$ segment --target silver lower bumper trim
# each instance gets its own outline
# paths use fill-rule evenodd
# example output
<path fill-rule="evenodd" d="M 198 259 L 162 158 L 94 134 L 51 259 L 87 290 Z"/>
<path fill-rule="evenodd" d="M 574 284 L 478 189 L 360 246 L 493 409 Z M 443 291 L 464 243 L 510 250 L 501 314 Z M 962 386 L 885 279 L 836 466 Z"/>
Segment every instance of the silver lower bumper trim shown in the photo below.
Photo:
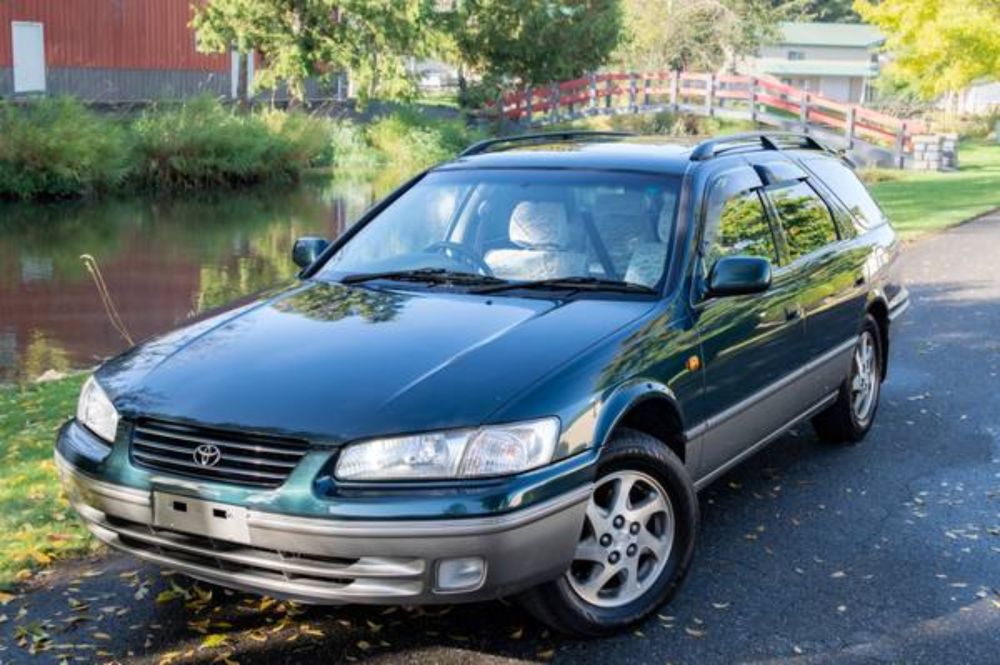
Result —
<path fill-rule="evenodd" d="M 151 492 L 107 483 L 80 471 L 57 453 L 56 464 L 72 503 L 94 535 L 107 544 L 139 558 L 220 585 L 311 603 L 422 603 L 471 601 L 507 595 L 562 574 L 570 564 L 583 520 L 583 515 L 592 487 L 588 485 L 535 506 L 492 517 L 412 521 L 348 522 L 248 511 L 249 543 L 226 542 L 195 533 L 183 533 L 154 525 Z M 484 584 L 468 592 L 444 593 L 434 591 L 436 564 L 441 558 L 482 557 L 487 564 Z"/>
<path fill-rule="evenodd" d="M 890 304 L 888 315 L 890 321 L 894 321 L 905 312 L 907 311 L 911 304 L 911 300 L 908 292 L 904 291 Z"/>

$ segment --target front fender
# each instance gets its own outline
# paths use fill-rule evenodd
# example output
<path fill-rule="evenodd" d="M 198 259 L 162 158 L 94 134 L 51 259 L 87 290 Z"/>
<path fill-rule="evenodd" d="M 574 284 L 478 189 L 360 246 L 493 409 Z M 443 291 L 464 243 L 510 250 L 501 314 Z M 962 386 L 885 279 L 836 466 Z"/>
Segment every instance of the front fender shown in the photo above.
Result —
<path fill-rule="evenodd" d="M 679 431 L 683 432 L 683 415 L 679 402 L 671 389 L 662 383 L 646 379 L 637 378 L 617 387 L 606 400 L 602 406 L 595 427 L 593 440 L 598 448 L 603 448 L 614 429 L 629 411 L 648 400 L 655 399 L 667 402 L 677 418 L 681 427 Z"/>

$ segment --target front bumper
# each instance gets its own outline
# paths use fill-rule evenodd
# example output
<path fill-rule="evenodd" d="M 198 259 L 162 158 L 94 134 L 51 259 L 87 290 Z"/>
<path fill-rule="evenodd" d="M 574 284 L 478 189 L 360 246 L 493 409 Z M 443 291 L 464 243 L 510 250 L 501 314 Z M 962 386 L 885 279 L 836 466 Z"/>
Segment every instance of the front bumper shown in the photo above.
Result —
<path fill-rule="evenodd" d="M 902 287 L 895 297 L 889 304 L 889 310 L 888 314 L 890 322 L 895 322 L 901 315 L 905 313 L 911 304 L 909 292 L 905 287 Z"/>
<path fill-rule="evenodd" d="M 73 505 L 95 536 L 109 545 L 137 557 L 219 585 L 308 603 L 327 604 L 353 603 L 398 604 L 474 601 L 506 596 L 559 576 L 570 566 L 592 486 L 588 484 L 544 502 L 515 511 L 489 517 L 424 520 L 339 520 L 294 516 L 248 509 L 249 545 L 154 526 L 152 492 L 104 482 L 78 468 L 56 452 L 56 462 L 63 485 Z M 441 560 L 480 556 L 485 562 L 485 574 L 479 586 L 460 591 L 444 592 L 437 590 L 437 566 Z"/>

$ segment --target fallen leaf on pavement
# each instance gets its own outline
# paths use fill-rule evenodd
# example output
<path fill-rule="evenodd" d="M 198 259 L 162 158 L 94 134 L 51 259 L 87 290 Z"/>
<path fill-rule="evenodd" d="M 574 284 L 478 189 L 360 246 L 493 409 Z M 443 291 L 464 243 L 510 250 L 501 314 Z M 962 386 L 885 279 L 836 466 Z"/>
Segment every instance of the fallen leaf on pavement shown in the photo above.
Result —
<path fill-rule="evenodd" d="M 172 665 L 176 660 L 176 659 L 182 655 L 182 652 L 178 651 L 174 651 L 162 655 L 159 661 L 159 665 Z"/>
<path fill-rule="evenodd" d="M 164 604 L 172 601 L 182 596 L 183 595 L 172 589 L 168 589 L 161 592 L 156 596 L 156 603 L 160 604 Z"/>
<path fill-rule="evenodd" d="M 209 634 L 201 641 L 200 649 L 220 648 L 229 644 L 227 635 L 223 634 Z"/>

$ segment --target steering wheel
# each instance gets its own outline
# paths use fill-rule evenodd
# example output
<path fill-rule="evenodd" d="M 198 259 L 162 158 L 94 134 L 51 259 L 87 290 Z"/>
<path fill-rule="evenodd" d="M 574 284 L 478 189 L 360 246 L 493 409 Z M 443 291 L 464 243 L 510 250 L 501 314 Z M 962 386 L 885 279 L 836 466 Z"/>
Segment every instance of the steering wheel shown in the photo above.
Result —
<path fill-rule="evenodd" d="M 493 276 L 493 272 L 489 265 L 479 256 L 474 253 L 462 244 L 450 241 L 438 241 L 426 247 L 424 251 L 427 252 L 439 253 L 449 258 L 475 270 L 479 274 L 489 276 Z"/>

